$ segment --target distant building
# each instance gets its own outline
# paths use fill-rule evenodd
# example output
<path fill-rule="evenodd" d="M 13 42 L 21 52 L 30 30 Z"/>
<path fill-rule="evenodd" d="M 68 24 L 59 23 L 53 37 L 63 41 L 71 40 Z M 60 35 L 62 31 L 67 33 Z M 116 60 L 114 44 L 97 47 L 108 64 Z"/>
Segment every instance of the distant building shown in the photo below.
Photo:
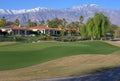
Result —
<path fill-rule="evenodd" d="M 26 36 L 37 35 L 39 33 L 44 34 L 44 35 L 48 33 L 49 31 L 50 35 L 54 36 L 59 35 L 61 30 L 63 29 L 59 28 L 51 28 L 47 26 L 37 26 L 29 28 L 24 27 L 20 26 L 8 26 L 0 28 L 0 36 L 10 35 L 21 36 Z M 76 31 L 76 28 L 66 28 L 63 30 L 68 31 Z"/>

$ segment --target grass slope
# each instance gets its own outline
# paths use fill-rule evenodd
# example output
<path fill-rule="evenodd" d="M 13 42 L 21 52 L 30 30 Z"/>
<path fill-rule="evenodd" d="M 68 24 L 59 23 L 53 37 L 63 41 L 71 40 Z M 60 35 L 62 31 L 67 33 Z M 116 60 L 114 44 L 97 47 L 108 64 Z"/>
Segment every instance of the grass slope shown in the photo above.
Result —
<path fill-rule="evenodd" d="M 82 54 L 109 54 L 116 51 L 120 49 L 119 47 L 113 46 L 109 44 L 103 42 L 97 41 L 93 41 L 95 42 L 83 42 L 77 43 L 79 42 L 73 43 L 67 43 L 53 42 L 49 42 L 33 43 L 25 44 L 21 43 L 10 45 L 1 46 L 0 49 L 0 70 L 5 70 L 16 69 L 25 67 L 41 63 L 55 59 L 63 57 L 75 55 Z"/>

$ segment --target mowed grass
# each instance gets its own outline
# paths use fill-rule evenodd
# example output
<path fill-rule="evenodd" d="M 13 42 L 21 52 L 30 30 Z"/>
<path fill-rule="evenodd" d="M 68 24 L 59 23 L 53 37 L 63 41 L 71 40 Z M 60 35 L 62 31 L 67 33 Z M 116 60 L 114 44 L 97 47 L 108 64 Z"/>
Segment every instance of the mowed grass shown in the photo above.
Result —
<path fill-rule="evenodd" d="M 110 54 L 114 52 L 119 50 L 120 48 L 103 42 L 99 41 L 92 41 L 94 42 L 89 41 L 87 42 L 78 42 L 70 43 L 54 42 L 48 42 L 32 43 L 18 43 L 11 45 L 4 45 L 0 46 L 0 70 L 8 70 L 21 68 L 38 64 L 52 60 L 53 60 L 63 57 L 75 55 L 84 54 Z"/>

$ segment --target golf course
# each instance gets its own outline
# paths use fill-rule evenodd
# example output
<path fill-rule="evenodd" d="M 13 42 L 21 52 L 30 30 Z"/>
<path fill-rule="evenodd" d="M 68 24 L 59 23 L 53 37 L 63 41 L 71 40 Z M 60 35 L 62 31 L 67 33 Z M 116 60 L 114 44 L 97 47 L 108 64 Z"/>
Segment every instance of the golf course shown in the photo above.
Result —
<path fill-rule="evenodd" d="M 95 70 L 102 68 L 119 66 L 120 64 L 120 59 L 119 61 L 120 55 L 119 56 L 120 51 L 120 47 L 113 45 L 115 44 L 111 44 L 101 41 L 94 41 L 74 42 L 52 42 L 48 41 L 50 42 L 40 42 L 32 43 L 6 42 L 1 42 L 0 45 L 0 81 L 18 81 L 25 80 L 38 79 L 38 78 L 42 79 L 47 78 L 64 77 L 81 75 L 93 72 Z"/>

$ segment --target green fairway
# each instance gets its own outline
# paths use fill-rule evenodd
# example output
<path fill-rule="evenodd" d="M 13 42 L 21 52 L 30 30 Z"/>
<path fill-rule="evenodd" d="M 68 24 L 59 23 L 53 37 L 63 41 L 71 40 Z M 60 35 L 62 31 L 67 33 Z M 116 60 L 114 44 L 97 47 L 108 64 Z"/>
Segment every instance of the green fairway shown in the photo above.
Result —
<path fill-rule="evenodd" d="M 32 43 L 18 43 L 10 45 L 6 45 L 0 46 L 0 70 L 5 70 L 16 69 L 25 67 L 38 64 L 51 60 L 52 60 L 63 57 L 67 56 L 83 54 L 109 54 L 113 52 L 118 51 L 120 48 L 103 42 L 98 41 L 95 41 L 91 42 L 78 42 L 70 43 L 54 42 L 48 42 Z"/>

